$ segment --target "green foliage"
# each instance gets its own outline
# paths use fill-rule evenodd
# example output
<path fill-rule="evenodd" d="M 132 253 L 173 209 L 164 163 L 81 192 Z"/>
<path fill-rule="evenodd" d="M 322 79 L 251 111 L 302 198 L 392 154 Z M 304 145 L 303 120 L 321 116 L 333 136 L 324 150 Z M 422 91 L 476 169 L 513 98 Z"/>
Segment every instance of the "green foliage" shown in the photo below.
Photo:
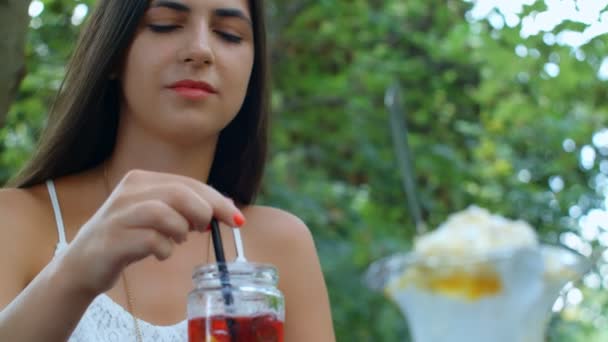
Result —
<path fill-rule="evenodd" d="M 545 44 L 542 34 L 524 39 L 520 37 L 520 27 L 495 29 L 485 21 L 465 21 L 470 4 L 456 1 L 342 0 L 300 1 L 269 1 L 269 21 L 274 81 L 272 151 L 261 201 L 293 211 L 307 222 L 314 234 L 329 287 L 338 341 L 403 341 L 408 335 L 398 310 L 379 294 L 369 291 L 361 281 L 366 268 L 373 260 L 411 247 L 414 227 L 406 205 L 393 150 L 384 98 L 385 89 L 396 79 L 401 83 L 423 214 L 431 228 L 444 220 L 446 215 L 474 203 L 510 217 L 521 217 L 537 227 L 543 241 L 558 242 L 562 232 L 572 231 L 579 235 L 577 216 L 569 215 L 575 205 L 583 215 L 594 208 L 605 209 L 603 188 L 608 168 L 600 169 L 608 151 L 592 144 L 593 133 L 607 126 L 608 104 L 605 85 L 596 75 L 608 50 L 606 36 L 596 38 L 576 51 L 569 47 Z M 5 179 L 15 171 L 31 151 L 63 72 L 64 64 L 79 29 L 69 23 L 74 7 L 82 1 L 45 0 L 45 12 L 32 22 L 26 58 L 29 71 L 5 127 L 0 132 L 0 178 Z M 585 300 L 577 307 L 569 307 L 551 321 L 550 341 L 604 341 L 608 298 L 598 289 L 582 287 Z M 581 167 L 580 152 L 584 145 L 593 148 L 597 156 L 592 168 Z M 564 29 L 581 31 L 586 27 L 567 21 L 553 30 L 557 33 Z M 525 14 L 546 9 L 541 1 L 525 8 Z M 547 72 L 547 62 L 560 66 L 556 78 Z M 564 187 L 551 189 L 550 182 L 562 179 Z M 587 242 L 596 247 L 596 239 Z"/>
<path fill-rule="evenodd" d="M 403 85 L 408 125 L 425 219 L 432 227 L 443 221 L 447 214 L 475 203 L 511 217 L 520 217 L 536 225 L 544 241 L 558 242 L 561 231 L 576 230 L 576 221 L 569 217 L 569 209 L 586 197 L 583 214 L 592 208 L 603 208 L 601 195 L 587 185 L 598 173 L 597 162 L 591 171 L 580 168 L 579 147 L 590 144 L 592 133 L 606 125 L 604 84 L 597 79 L 598 62 L 590 62 L 605 55 L 606 49 L 596 47 L 606 38 L 598 38 L 582 48 L 588 58 L 577 61 L 571 48 L 544 44 L 542 35 L 521 39 L 518 27 L 496 30 L 486 23 L 465 21 L 466 3 L 435 1 L 352 1 L 327 1 L 307 6 L 277 37 L 274 63 L 275 75 L 273 154 L 264 200 L 300 214 L 315 232 L 332 298 L 337 334 L 342 341 L 402 341 L 405 336 L 396 310 L 387 302 L 382 303 L 361 285 L 360 279 L 368 264 L 379 257 L 410 248 L 414 228 L 403 194 L 390 137 L 388 115 L 383 105 L 384 91 L 396 79 Z M 591 340 L 596 332 L 589 320 L 555 317 L 551 331 L 552 341 Z M 559 64 L 560 74 L 551 78 L 544 69 L 548 62 Z M 564 188 L 553 192 L 548 183 L 557 176 L 564 180 Z M 565 152 L 562 146 L 566 138 L 575 141 L 575 151 Z M 516 56 L 516 46 L 526 50 L 526 57 Z M 526 10 L 543 11 L 545 5 L 538 4 Z M 558 30 L 581 28 L 565 24 Z M 588 290 L 587 296 L 597 296 L 597 291 Z"/>

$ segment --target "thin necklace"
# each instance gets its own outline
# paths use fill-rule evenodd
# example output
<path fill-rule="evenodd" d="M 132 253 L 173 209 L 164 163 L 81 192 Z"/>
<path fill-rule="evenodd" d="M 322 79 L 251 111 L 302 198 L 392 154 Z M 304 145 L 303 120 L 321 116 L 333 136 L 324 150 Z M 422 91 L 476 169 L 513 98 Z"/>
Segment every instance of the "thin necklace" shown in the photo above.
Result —
<path fill-rule="evenodd" d="M 127 298 L 127 308 L 133 320 L 135 328 L 136 337 L 136 341 L 139 342 L 143 342 L 143 340 L 138 320 L 134 314 L 134 305 L 133 303 L 134 299 L 129 288 L 126 276 L 124 270 L 122 273 L 122 278 L 125 291 Z"/>
<path fill-rule="evenodd" d="M 129 288 L 126 276 L 124 269 L 121 274 L 122 279 L 125 292 L 127 299 L 127 309 L 133 320 L 135 329 L 136 339 L 137 342 L 143 342 L 143 340 L 140 328 L 139 323 L 134 313 L 134 298 Z M 104 183 L 106 190 L 108 198 L 111 193 L 107 174 L 107 163 L 104 163 L 103 169 L 103 173 Z"/>

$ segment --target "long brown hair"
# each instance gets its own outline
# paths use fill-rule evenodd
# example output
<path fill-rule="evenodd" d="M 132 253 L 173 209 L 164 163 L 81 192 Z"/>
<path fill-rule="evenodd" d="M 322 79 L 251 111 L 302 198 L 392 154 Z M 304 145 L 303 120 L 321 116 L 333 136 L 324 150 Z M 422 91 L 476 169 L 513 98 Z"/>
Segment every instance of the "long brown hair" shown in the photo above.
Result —
<path fill-rule="evenodd" d="M 149 0 L 101 0 L 82 32 L 72 57 L 67 67 L 67 72 L 55 102 L 50 112 L 48 123 L 42 133 L 37 149 L 21 171 L 10 181 L 9 185 L 23 188 L 42 183 L 47 180 L 86 170 L 100 164 L 110 156 L 114 148 L 118 124 L 121 93 L 119 82 L 108 77 L 118 69 L 138 27 L 140 21 L 149 5 Z M 249 204 L 254 200 L 260 185 L 267 153 L 268 87 L 266 39 L 263 0 L 249 0 L 254 32 L 254 60 L 252 72 L 244 102 L 235 119 L 221 132 L 208 182 L 221 192 L 242 204 Z"/>

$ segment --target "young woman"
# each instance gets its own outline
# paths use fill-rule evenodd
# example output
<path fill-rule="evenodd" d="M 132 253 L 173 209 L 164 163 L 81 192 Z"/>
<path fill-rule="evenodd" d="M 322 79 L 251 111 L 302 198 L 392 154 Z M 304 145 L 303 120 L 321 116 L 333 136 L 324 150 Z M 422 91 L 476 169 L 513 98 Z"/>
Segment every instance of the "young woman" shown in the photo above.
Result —
<path fill-rule="evenodd" d="M 298 218 L 281 210 L 253 205 L 263 171 L 266 149 L 267 93 L 264 12 L 262 0 L 100 0 L 81 36 L 38 149 L 24 169 L 0 195 L 0 341 L 186 341 L 185 317 L 186 295 L 192 288 L 191 275 L 195 265 L 215 261 L 207 227 L 213 216 L 221 222 L 228 260 L 236 256 L 230 227 L 240 226 L 248 260 L 277 265 L 286 302 L 285 341 L 334 341 L 334 337 L 326 289 L 311 233 Z"/>

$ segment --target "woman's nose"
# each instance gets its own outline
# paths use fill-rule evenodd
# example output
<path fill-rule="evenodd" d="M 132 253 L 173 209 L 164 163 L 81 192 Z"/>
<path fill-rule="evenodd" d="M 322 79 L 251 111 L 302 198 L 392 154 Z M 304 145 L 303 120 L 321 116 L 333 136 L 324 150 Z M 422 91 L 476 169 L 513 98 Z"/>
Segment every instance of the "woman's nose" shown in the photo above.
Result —
<path fill-rule="evenodd" d="M 214 63 L 214 54 L 211 45 L 212 31 L 207 27 L 203 27 L 201 26 L 190 33 L 187 37 L 180 58 L 182 62 L 191 64 L 193 66 L 198 67 L 204 65 L 210 65 Z"/>

